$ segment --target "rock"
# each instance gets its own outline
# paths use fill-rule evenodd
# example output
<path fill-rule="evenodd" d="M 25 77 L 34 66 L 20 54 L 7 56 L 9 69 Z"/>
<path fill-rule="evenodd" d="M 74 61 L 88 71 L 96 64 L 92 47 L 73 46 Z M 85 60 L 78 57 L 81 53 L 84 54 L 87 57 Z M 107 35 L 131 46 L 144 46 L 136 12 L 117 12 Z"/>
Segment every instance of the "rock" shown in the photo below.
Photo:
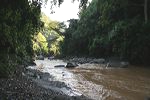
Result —
<path fill-rule="evenodd" d="M 78 66 L 78 64 L 69 62 L 68 64 L 67 62 L 66 68 L 73 68 Z"/>
<path fill-rule="evenodd" d="M 125 67 L 129 66 L 129 62 L 125 61 L 127 62 L 123 61 L 122 60 L 121 65 L 123 67 Z"/>
<path fill-rule="evenodd" d="M 36 66 L 36 63 L 33 61 L 32 61 L 27 64 L 30 66 Z"/>
<path fill-rule="evenodd" d="M 129 62 L 126 60 L 119 57 L 110 57 L 108 60 L 108 64 L 107 62 L 106 67 L 116 67 L 125 68 L 129 66 Z"/>
<path fill-rule="evenodd" d="M 120 62 L 121 61 L 115 62 L 117 61 L 114 62 L 110 61 L 112 62 L 108 62 L 106 65 L 106 67 L 116 67 L 125 68 L 129 66 L 129 62 L 122 61 Z"/>
<path fill-rule="evenodd" d="M 43 80 L 48 81 L 50 77 L 51 77 L 49 73 L 45 72 L 45 73 L 40 74 L 40 78 Z"/>
<path fill-rule="evenodd" d="M 44 56 L 40 55 L 35 58 L 38 60 L 44 60 Z"/>
<path fill-rule="evenodd" d="M 26 73 L 22 72 L 22 76 L 25 76 L 25 74 Z"/>
<path fill-rule="evenodd" d="M 57 66 L 53 66 L 56 67 L 65 67 L 65 65 L 55 65 Z"/>
<path fill-rule="evenodd" d="M 54 56 L 51 56 L 47 58 L 50 60 L 54 59 Z"/>
<path fill-rule="evenodd" d="M 34 72 L 28 71 L 26 73 L 27 76 L 32 77 L 36 74 L 32 73 Z"/>

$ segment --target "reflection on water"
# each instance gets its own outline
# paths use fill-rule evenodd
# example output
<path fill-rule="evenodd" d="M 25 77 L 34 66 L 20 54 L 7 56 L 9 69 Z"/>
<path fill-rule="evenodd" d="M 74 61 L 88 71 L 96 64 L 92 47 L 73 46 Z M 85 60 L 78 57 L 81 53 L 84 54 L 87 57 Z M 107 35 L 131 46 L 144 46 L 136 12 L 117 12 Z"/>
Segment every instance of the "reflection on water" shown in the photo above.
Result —
<path fill-rule="evenodd" d="M 75 90 L 93 99 L 98 100 L 143 100 L 148 97 L 150 97 L 150 70 L 149 68 L 135 67 L 131 66 L 128 68 L 105 68 L 100 65 L 92 64 L 85 64 L 81 65 L 78 67 L 73 69 L 59 68 L 54 68 L 55 65 L 66 65 L 66 63 L 60 60 L 46 60 L 42 61 L 38 60 L 37 62 L 36 60 L 37 66 L 43 63 L 43 67 L 44 65 L 43 71 L 48 72 L 52 75 L 55 76 L 55 80 L 63 81 L 64 82 Z"/>

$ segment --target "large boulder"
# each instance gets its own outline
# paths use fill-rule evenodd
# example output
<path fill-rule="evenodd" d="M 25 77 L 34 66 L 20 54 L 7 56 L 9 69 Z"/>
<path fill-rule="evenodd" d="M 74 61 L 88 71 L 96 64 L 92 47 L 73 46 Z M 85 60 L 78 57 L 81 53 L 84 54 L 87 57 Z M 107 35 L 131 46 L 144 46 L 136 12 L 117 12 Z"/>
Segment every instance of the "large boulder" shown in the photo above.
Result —
<path fill-rule="evenodd" d="M 66 68 L 73 68 L 78 66 L 78 64 L 72 62 L 68 62 L 66 66 Z"/>

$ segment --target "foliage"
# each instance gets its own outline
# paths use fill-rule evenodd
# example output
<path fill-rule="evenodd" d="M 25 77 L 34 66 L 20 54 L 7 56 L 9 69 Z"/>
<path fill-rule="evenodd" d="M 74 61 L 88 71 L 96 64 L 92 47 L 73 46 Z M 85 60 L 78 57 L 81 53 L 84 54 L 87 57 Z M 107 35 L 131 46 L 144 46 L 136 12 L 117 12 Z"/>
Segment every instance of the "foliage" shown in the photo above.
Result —
<path fill-rule="evenodd" d="M 149 32 L 150 34 L 150 29 L 148 28 L 150 24 L 149 17 L 150 15 L 150 10 L 147 11 L 147 14 L 144 15 L 145 9 L 144 1 L 142 0 L 109 0 L 92 0 L 92 1 L 86 9 L 82 9 L 79 14 L 80 19 L 78 20 L 70 20 L 70 25 L 68 29 L 66 30 L 65 35 L 64 43 L 62 45 L 62 52 L 66 55 L 74 54 L 75 55 L 85 55 L 97 57 L 106 57 L 117 56 L 123 59 L 126 59 L 135 64 L 149 64 L 149 61 L 150 57 L 147 55 L 150 55 L 149 50 L 150 52 L 150 39 Z M 149 15 L 149 16 L 146 16 L 148 20 L 149 21 L 145 21 L 145 15 Z M 150 4 L 150 2 L 147 3 Z"/>
<path fill-rule="evenodd" d="M 39 32 L 34 38 L 35 41 L 33 41 L 33 50 L 34 50 L 36 54 L 40 54 L 42 51 L 43 54 L 47 54 L 48 52 L 48 47 L 47 49 L 48 44 L 46 38 L 42 35 L 43 34 Z"/>
<path fill-rule="evenodd" d="M 0 38 L 0 56 L 1 54 L 0 62 L 1 64 L 0 69 L 0 75 L 5 74 L 6 71 L 8 73 L 6 73 L 7 75 L 15 64 L 16 66 L 16 63 L 21 63 L 30 61 L 31 60 L 27 58 L 31 58 L 33 54 L 32 45 L 32 41 L 31 41 L 35 32 L 39 29 L 41 25 L 41 21 L 39 20 L 40 16 L 40 3 L 36 1 L 30 2 L 27 0 L 1 0 L 0 3 L 0 23 L 1 21 L 0 28 L 0 33 L 1 31 Z"/>
<path fill-rule="evenodd" d="M 42 4 L 46 3 L 47 0 L 1 0 L 0 3 L 0 23 L 1 21 L 0 28 L 0 58 L 0 65 L 1 63 L 0 70 L 0 76 L 10 73 L 16 64 L 22 64 L 30 62 L 32 57 L 34 53 L 34 51 L 39 52 L 40 49 L 43 53 L 47 53 L 49 49 L 48 47 L 52 44 L 50 42 L 46 43 L 42 43 L 41 41 L 47 42 L 45 41 L 49 41 L 48 37 L 51 35 L 46 33 L 54 33 L 58 35 L 54 35 L 58 37 L 52 40 L 62 41 L 62 35 L 60 39 L 60 36 L 64 28 L 64 24 L 56 22 L 57 23 L 53 22 L 50 24 L 48 23 L 46 28 L 40 33 L 38 33 L 40 28 L 44 26 L 40 19 L 41 15 L 40 16 L 41 11 L 40 9 Z M 52 7 L 54 5 L 59 5 L 64 1 L 62 0 L 52 0 L 51 3 Z M 55 51 L 54 53 L 58 52 L 58 46 L 57 49 L 51 49 L 50 51 L 56 50 Z M 36 40 L 35 37 L 37 37 L 37 41 L 33 41 Z M 42 46 L 39 48 L 40 44 Z M 45 36 L 46 40 L 44 38 Z M 56 43 L 54 44 L 59 44 L 57 43 Z M 51 24 L 53 23 L 54 25 Z"/>
<path fill-rule="evenodd" d="M 37 55 L 41 55 L 41 54 L 46 56 L 50 56 L 51 55 L 56 56 L 60 54 L 60 49 L 59 45 L 62 40 L 63 42 L 63 38 L 62 33 L 64 30 L 63 30 L 65 26 L 64 25 L 64 24 L 59 22 L 50 20 L 50 18 L 49 18 L 43 13 L 42 12 L 41 20 L 44 24 L 44 25 L 40 32 L 34 36 L 33 43 L 33 49 L 36 54 Z"/>

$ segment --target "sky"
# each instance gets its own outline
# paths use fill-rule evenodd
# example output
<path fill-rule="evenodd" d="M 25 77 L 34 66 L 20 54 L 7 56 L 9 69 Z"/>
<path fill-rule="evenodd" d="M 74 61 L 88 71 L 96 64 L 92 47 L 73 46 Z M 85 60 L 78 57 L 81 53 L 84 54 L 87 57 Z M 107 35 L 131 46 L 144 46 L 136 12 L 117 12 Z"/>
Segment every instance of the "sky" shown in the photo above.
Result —
<path fill-rule="evenodd" d="M 59 6 L 61 7 L 55 7 L 53 10 L 56 12 L 54 14 L 50 14 L 50 5 L 49 1 L 45 7 L 43 6 L 41 10 L 43 11 L 41 12 L 43 12 L 49 17 L 50 17 L 51 20 L 61 21 L 60 22 L 66 21 L 73 18 L 76 19 L 78 18 L 78 15 L 77 14 L 79 10 L 78 7 L 79 9 L 79 2 L 76 0 L 73 4 L 71 1 L 73 0 L 64 0 L 64 2 Z"/>

